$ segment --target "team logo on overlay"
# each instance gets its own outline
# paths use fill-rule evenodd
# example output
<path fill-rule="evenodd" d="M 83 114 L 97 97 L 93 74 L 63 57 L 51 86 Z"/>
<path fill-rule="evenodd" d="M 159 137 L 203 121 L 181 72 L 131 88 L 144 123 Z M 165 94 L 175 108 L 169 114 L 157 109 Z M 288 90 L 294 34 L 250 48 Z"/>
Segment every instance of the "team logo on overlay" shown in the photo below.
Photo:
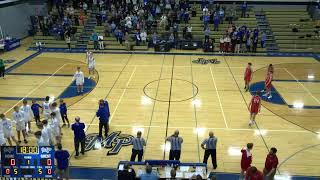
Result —
<path fill-rule="evenodd" d="M 88 151 L 97 149 L 102 148 L 111 149 L 107 152 L 107 156 L 115 155 L 119 153 L 119 152 L 123 146 L 127 146 L 132 145 L 132 141 L 134 137 L 131 135 L 125 134 L 121 134 L 121 131 L 116 131 L 109 134 L 108 137 L 100 139 L 98 138 L 98 134 L 96 133 L 94 133 L 86 135 L 85 145 L 85 149 L 86 153 Z"/>

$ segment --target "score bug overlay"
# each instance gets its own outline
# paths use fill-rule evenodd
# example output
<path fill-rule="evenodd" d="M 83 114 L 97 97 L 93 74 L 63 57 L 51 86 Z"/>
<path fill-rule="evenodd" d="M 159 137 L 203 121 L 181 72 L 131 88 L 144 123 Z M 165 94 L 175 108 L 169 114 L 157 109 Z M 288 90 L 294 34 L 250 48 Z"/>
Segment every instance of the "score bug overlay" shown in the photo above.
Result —
<path fill-rule="evenodd" d="M 9 177 L 24 178 L 54 178 L 54 147 L 52 146 L 2 146 L 1 149 L 1 173 L 2 177 L 6 177 L 11 178 Z"/>

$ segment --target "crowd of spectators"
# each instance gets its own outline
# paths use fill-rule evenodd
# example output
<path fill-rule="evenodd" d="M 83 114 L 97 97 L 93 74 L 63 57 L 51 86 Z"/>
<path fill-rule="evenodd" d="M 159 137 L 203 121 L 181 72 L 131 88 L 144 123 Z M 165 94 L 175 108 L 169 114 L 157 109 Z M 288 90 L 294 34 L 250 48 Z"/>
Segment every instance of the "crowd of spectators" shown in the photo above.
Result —
<path fill-rule="evenodd" d="M 266 34 L 263 32 L 259 32 L 258 28 L 251 30 L 247 25 L 237 26 L 233 23 L 239 17 L 248 17 L 248 7 L 246 1 L 239 7 L 234 3 L 228 7 L 210 0 L 202 0 L 200 4 L 190 4 L 189 0 L 84 0 L 79 1 L 73 0 L 72 2 L 61 0 L 56 0 L 52 10 L 48 16 L 44 17 L 40 20 L 40 27 L 44 35 L 54 34 L 57 39 L 66 40 L 67 45 L 70 45 L 69 41 L 74 39 L 73 35 L 76 33 L 76 26 L 85 24 L 85 15 L 88 14 L 88 10 L 92 10 L 95 14 L 96 21 L 98 26 L 103 26 L 103 34 L 97 31 L 93 32 L 90 38 L 94 45 L 94 49 L 104 49 L 104 45 L 103 36 L 108 37 L 115 37 L 119 43 L 129 49 L 134 45 L 138 46 L 141 45 L 152 47 L 162 40 L 167 40 L 174 48 L 177 40 L 193 40 L 192 26 L 189 22 L 190 18 L 199 16 L 199 18 L 203 23 L 204 43 L 203 45 L 204 51 L 214 51 L 215 47 L 215 42 L 219 41 L 220 46 L 219 51 L 222 53 L 236 52 L 234 53 L 247 52 L 256 52 L 259 39 L 261 48 L 265 48 Z M 225 20 L 230 25 L 221 38 L 216 40 L 211 36 L 215 31 L 219 31 L 221 25 Z M 202 8 L 202 14 L 198 15 L 197 10 Z M 210 28 L 209 24 L 213 24 L 213 31 Z M 74 12 L 79 9 L 79 13 Z"/>

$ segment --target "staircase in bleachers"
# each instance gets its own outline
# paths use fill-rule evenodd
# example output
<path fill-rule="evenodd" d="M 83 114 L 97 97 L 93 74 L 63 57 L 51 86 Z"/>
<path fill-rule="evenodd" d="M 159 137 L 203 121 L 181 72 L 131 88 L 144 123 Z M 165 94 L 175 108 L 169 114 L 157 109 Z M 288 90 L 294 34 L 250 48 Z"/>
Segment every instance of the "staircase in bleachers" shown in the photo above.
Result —
<path fill-rule="evenodd" d="M 87 48 L 87 45 L 90 40 L 90 37 L 94 30 L 95 25 L 96 27 L 97 21 L 96 23 L 95 13 L 91 13 L 85 25 L 84 24 L 84 29 L 79 38 L 76 45 L 76 48 Z"/>
<path fill-rule="evenodd" d="M 269 52 L 275 52 L 279 51 L 279 49 L 275 38 L 273 34 L 272 30 L 264 12 L 263 11 L 259 11 L 255 13 L 255 15 L 257 20 L 257 24 L 259 27 L 260 31 L 264 31 L 266 33 L 267 37 L 266 43 L 266 47 Z"/>

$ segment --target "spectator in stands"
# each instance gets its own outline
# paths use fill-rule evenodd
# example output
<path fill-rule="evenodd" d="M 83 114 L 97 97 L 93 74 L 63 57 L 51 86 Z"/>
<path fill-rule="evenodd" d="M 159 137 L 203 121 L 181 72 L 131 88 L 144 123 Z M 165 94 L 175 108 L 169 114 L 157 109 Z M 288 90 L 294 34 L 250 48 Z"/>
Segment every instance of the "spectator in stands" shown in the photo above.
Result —
<path fill-rule="evenodd" d="M 141 36 L 139 31 L 137 30 L 135 34 L 135 38 L 136 46 L 140 46 L 141 40 Z"/>
<path fill-rule="evenodd" d="M 259 37 L 253 37 L 252 44 L 252 52 L 256 53 L 257 52 L 258 38 Z"/>
<path fill-rule="evenodd" d="M 104 29 L 105 35 L 105 37 L 109 37 L 111 32 L 111 28 L 109 23 L 107 21 L 105 25 L 105 31 Z"/>
<path fill-rule="evenodd" d="M 146 173 L 141 175 L 140 178 L 140 180 L 157 180 L 159 179 L 159 175 L 155 172 L 152 172 L 152 167 L 149 165 L 147 165 L 146 168 Z"/>
<path fill-rule="evenodd" d="M 197 13 L 197 5 L 195 1 L 191 8 L 192 13 L 192 17 L 196 17 Z"/>
<path fill-rule="evenodd" d="M 100 26 L 102 25 L 102 17 L 100 13 L 97 13 L 96 16 L 97 25 Z"/>
<path fill-rule="evenodd" d="M 153 46 L 157 44 L 158 37 L 156 32 L 154 32 L 152 36 L 152 42 Z"/>
<path fill-rule="evenodd" d="M 244 1 L 241 8 L 242 11 L 241 16 L 242 18 L 246 17 L 247 7 L 247 3 L 248 2 Z"/>
<path fill-rule="evenodd" d="M 186 38 L 187 39 L 192 40 L 192 27 L 190 23 L 187 27 Z"/>
<path fill-rule="evenodd" d="M 175 22 L 173 26 L 173 31 L 174 39 L 177 39 L 178 37 L 179 25 Z"/>
<path fill-rule="evenodd" d="M 203 15 L 202 19 L 203 18 L 204 27 L 206 28 L 208 26 L 210 19 L 210 17 L 208 13 L 207 15 Z"/>
<path fill-rule="evenodd" d="M 115 25 L 114 21 L 112 21 L 111 26 L 111 31 L 113 34 L 116 28 L 116 23 Z"/>
<path fill-rule="evenodd" d="M 99 133 L 98 137 L 101 138 L 102 138 L 102 128 L 104 128 L 105 132 L 104 134 L 106 138 L 108 136 L 109 126 L 109 121 L 110 113 L 108 101 L 106 100 L 101 99 L 100 101 L 99 99 L 99 108 L 97 112 L 96 111 L 96 115 L 99 119 Z"/>
<path fill-rule="evenodd" d="M 146 45 L 147 39 L 147 34 L 145 30 L 143 30 L 140 35 L 141 37 L 141 41 L 143 45 Z"/>
<path fill-rule="evenodd" d="M 223 24 L 224 18 L 225 17 L 225 13 L 222 7 L 221 7 L 218 13 L 219 19 L 221 24 Z"/>
<path fill-rule="evenodd" d="M 118 173 L 118 180 L 135 180 L 136 174 L 134 170 L 134 168 L 133 170 L 127 162 L 126 164 L 124 164 L 123 170 L 119 170 Z"/>
<path fill-rule="evenodd" d="M 68 44 L 68 49 L 71 50 L 71 37 L 66 34 L 65 38 L 66 42 L 67 46 Z"/>
<path fill-rule="evenodd" d="M 184 22 L 185 24 L 189 23 L 189 17 L 190 19 L 189 15 L 190 17 L 189 12 L 187 9 L 184 14 Z"/>
<path fill-rule="evenodd" d="M 270 150 L 270 151 L 266 158 L 265 165 L 263 172 L 265 180 L 273 180 L 275 175 L 278 164 L 278 159 L 276 153 L 277 153 L 277 149 L 274 147 L 273 146 Z"/>
<path fill-rule="evenodd" d="M 79 21 L 81 26 L 84 26 L 85 22 L 84 21 L 84 17 L 82 11 L 79 16 Z"/>
<path fill-rule="evenodd" d="M 214 16 L 214 21 L 213 19 L 214 23 L 214 31 L 220 31 L 218 30 L 219 28 L 220 20 L 218 16 Z"/>
<path fill-rule="evenodd" d="M 246 172 L 247 172 L 245 178 L 245 180 L 264 180 L 264 178 L 262 172 L 258 170 L 255 166 L 251 166 L 253 167 L 249 167 Z"/>
<path fill-rule="evenodd" d="M 70 155 L 68 151 L 62 149 L 62 145 L 61 144 L 57 144 L 57 146 L 58 150 L 56 150 L 54 156 L 56 160 L 57 164 L 57 171 L 56 169 L 57 175 L 57 179 L 61 179 L 66 178 L 68 180 L 69 180 L 69 159 Z"/>
<path fill-rule="evenodd" d="M 225 50 L 224 45 L 224 38 L 225 40 L 224 36 L 221 36 L 220 40 L 219 41 L 220 47 L 219 45 L 220 48 L 219 53 L 224 53 L 224 48 Z"/>
<path fill-rule="evenodd" d="M 84 129 L 85 129 L 85 124 L 82 122 L 80 122 L 80 117 L 78 116 L 76 117 L 75 118 L 75 124 L 74 122 L 71 126 L 71 130 L 72 129 L 74 133 L 74 137 L 75 153 L 75 157 L 78 157 L 79 155 L 79 147 L 81 144 L 81 151 L 80 151 L 83 156 L 85 153 L 85 137 L 86 137 Z"/>
<path fill-rule="evenodd" d="M 99 46 L 98 39 L 98 34 L 95 32 L 94 32 L 91 37 L 92 40 L 94 44 L 94 49 L 97 50 L 98 50 L 98 44 Z"/>
<path fill-rule="evenodd" d="M 5 79 L 5 69 L 4 60 L 2 59 L 0 59 L 0 77 L 4 77 L 2 78 Z"/>
<path fill-rule="evenodd" d="M 88 5 L 87 4 L 84 0 L 83 5 L 83 10 L 85 14 L 86 16 L 87 14 Z"/>
<path fill-rule="evenodd" d="M 241 41 L 240 37 L 238 35 L 236 38 L 235 52 L 236 53 L 240 53 Z"/>
<path fill-rule="evenodd" d="M 211 11 L 214 7 L 214 0 L 209 0 L 209 1 L 208 5 L 209 3 L 209 8 Z"/>
<path fill-rule="evenodd" d="M 202 12 L 203 10 L 203 15 L 202 13 L 203 16 L 208 15 L 208 8 L 205 6 L 204 5 Z"/>
<path fill-rule="evenodd" d="M 246 50 L 247 52 L 251 52 L 252 40 L 250 37 L 247 37 L 246 40 Z"/>
<path fill-rule="evenodd" d="M 260 44 L 261 42 L 261 48 L 265 48 L 265 44 L 267 37 L 265 32 L 263 31 L 261 35 Z"/>
<path fill-rule="evenodd" d="M 120 44 L 122 45 L 124 37 L 124 35 L 122 30 L 119 30 L 117 31 L 118 33 L 117 37 Z"/>
<path fill-rule="evenodd" d="M 99 45 L 99 49 L 102 50 L 104 49 L 104 45 L 103 36 L 99 36 L 98 39 Z"/>
<path fill-rule="evenodd" d="M 129 36 L 128 32 L 125 32 L 125 36 L 124 37 L 126 49 L 127 51 L 131 49 L 130 48 Z"/>
<path fill-rule="evenodd" d="M 209 40 L 210 36 L 211 33 L 210 28 L 208 25 L 204 32 L 205 36 L 205 42 Z"/>
<path fill-rule="evenodd" d="M 224 38 L 224 52 L 228 53 L 230 49 L 230 47 L 231 39 L 229 35 L 226 35 Z"/>

